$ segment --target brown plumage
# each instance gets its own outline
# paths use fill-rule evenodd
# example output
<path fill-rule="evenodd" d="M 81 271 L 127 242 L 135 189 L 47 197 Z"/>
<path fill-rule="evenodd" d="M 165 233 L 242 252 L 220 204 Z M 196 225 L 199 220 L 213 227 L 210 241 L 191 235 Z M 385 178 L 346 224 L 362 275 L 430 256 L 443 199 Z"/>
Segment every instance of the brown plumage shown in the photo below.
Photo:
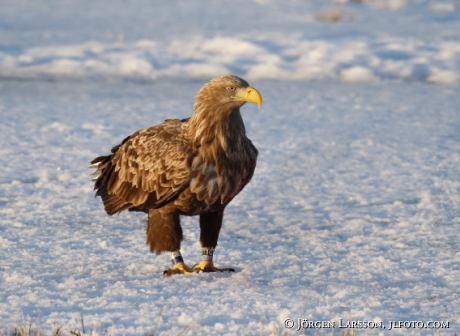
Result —
<path fill-rule="evenodd" d="M 106 212 L 110 215 L 129 209 L 131 211 L 143 211 L 148 213 L 147 241 L 152 252 L 177 251 L 183 238 L 180 223 L 180 215 L 200 215 L 200 241 L 203 248 L 212 248 L 216 247 L 225 207 L 244 187 L 251 180 L 256 164 L 257 150 L 247 136 L 239 108 L 246 102 L 262 103 L 260 94 L 245 81 L 235 76 L 223 76 L 214 79 L 203 86 L 197 95 L 192 117 L 183 120 L 169 119 L 163 123 L 140 130 L 128 137 L 119 145 L 112 148 L 112 154 L 95 158 L 91 164 L 97 168 L 95 182 L 96 195 L 102 198 Z M 215 271 L 211 263 L 206 270 Z M 173 273 L 189 273 L 182 270 Z"/>

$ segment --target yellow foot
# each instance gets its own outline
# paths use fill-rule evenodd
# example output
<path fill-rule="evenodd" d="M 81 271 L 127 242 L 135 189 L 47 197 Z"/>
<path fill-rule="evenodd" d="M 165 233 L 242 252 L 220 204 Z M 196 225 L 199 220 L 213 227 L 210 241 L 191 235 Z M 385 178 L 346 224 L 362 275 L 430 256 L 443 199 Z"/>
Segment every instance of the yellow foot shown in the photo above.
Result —
<path fill-rule="evenodd" d="M 236 271 L 232 268 L 217 268 L 212 264 L 214 263 L 206 261 L 202 261 L 198 264 L 197 264 L 193 267 L 193 271 L 198 272 L 234 272 Z"/>
<path fill-rule="evenodd" d="M 179 262 L 174 265 L 172 269 L 168 269 L 163 272 L 163 273 L 165 276 L 169 276 L 175 274 L 188 274 L 196 272 L 194 270 L 183 263 L 181 262 Z"/>

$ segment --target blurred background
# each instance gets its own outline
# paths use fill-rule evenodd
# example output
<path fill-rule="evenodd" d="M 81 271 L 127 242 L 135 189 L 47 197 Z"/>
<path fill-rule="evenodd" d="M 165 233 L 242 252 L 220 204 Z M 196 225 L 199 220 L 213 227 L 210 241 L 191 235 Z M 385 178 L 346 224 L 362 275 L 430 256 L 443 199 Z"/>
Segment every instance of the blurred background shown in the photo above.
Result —
<path fill-rule="evenodd" d="M 390 79 L 447 83 L 455 83 L 458 79 L 460 65 L 460 2 L 456 0 L 374 0 L 220 1 L 209 2 L 193 1 L 164 2 L 135 0 L 129 1 L 47 1 L 5 1 L 1 2 L 0 21 L 0 79 L 106 79 L 126 78 L 147 81 L 168 77 L 193 78 L 209 78 L 229 72 L 251 79 L 278 79 L 289 80 L 338 79 L 346 81 L 376 81 Z"/>

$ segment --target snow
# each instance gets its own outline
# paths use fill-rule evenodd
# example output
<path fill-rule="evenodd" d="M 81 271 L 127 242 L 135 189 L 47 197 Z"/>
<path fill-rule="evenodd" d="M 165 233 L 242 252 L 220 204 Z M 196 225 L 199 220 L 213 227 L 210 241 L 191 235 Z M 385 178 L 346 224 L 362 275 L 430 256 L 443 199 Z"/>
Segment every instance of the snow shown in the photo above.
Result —
<path fill-rule="evenodd" d="M 72 6 L 57 6 L 54 15 L 43 13 L 51 22 L 56 21 L 62 26 L 62 20 L 70 21 L 62 28 L 52 30 L 53 23 L 42 26 L 42 20 L 35 19 L 22 25 L 11 19 L 15 15 L 23 20 L 24 12 L 19 12 L 22 6 L 14 6 L 2 14 L 7 23 L 0 33 L 0 37 L 5 35 L 5 44 L 0 50 L 0 78 L 13 79 L 58 79 L 133 78 L 139 80 L 154 81 L 160 78 L 185 77 L 204 79 L 226 73 L 234 73 L 250 80 L 269 79 L 287 80 L 340 79 L 347 81 L 370 81 L 394 79 L 440 83 L 456 83 L 460 69 L 460 42 L 454 32 L 460 30 L 458 3 L 442 1 L 414 1 L 409 5 L 400 0 L 376 2 L 387 6 L 380 8 L 374 4 L 354 4 L 347 7 L 340 22 L 335 24 L 315 21 L 315 14 L 322 13 L 326 17 L 339 8 L 330 3 L 328 8 L 313 1 L 305 4 L 294 1 L 285 6 L 278 2 L 267 5 L 252 3 L 246 5 L 249 10 L 243 14 L 239 9 L 240 3 L 226 6 L 233 17 L 243 15 L 246 28 L 236 27 L 219 10 L 219 6 L 207 6 L 205 12 L 179 22 L 171 19 L 172 27 L 166 26 L 162 20 L 156 23 L 144 16 L 151 11 L 174 11 L 175 17 L 200 8 L 200 4 L 180 5 L 147 6 L 146 13 L 131 13 L 132 9 L 145 7 L 145 3 L 134 5 L 126 14 L 126 20 L 117 21 L 120 12 L 102 14 L 108 10 L 83 1 L 78 15 L 71 11 Z M 151 29 L 148 34 L 127 25 L 140 20 Z M 77 31 L 73 25 L 79 21 L 87 21 L 87 26 Z M 126 26 L 127 33 L 119 32 L 116 37 L 112 30 L 119 26 Z M 221 26 L 214 35 L 206 24 Z M 280 27 L 276 30 L 270 24 L 275 18 Z M 14 28 L 21 32 L 21 43 L 11 38 L 20 34 Z M 50 3 L 43 0 L 43 8 L 37 8 L 38 13 Z M 261 17 L 257 14 L 261 11 L 268 13 Z M 200 21 L 201 17 L 214 20 Z M 84 12 L 85 4 L 91 9 Z M 190 31 L 186 30 L 189 25 L 193 27 Z M 126 9 L 120 5 L 118 11 Z M 117 10 L 116 5 L 109 12 Z M 112 25 L 107 27 L 100 22 Z"/>
<path fill-rule="evenodd" d="M 196 38 L 192 41 L 180 40 L 165 43 L 143 40 L 131 43 L 111 43 L 89 42 L 77 45 L 53 46 L 26 48 L 16 55 L 6 52 L 0 53 L 0 77 L 12 79 L 113 78 L 131 78 L 149 81 L 171 77 L 208 78 L 231 72 L 252 80 L 267 79 L 289 80 L 338 79 L 346 81 L 372 82 L 377 80 L 394 79 L 440 83 L 455 83 L 460 69 L 460 42 L 452 41 L 448 43 L 418 40 L 411 38 L 369 38 L 356 42 L 352 38 L 339 41 L 306 40 L 302 37 L 294 36 L 267 39 L 244 37 L 231 37 Z"/>
<path fill-rule="evenodd" d="M 296 323 L 290 334 L 331 335 L 332 329 L 303 329 L 297 334 L 297 318 L 313 321 L 382 321 L 387 329 L 357 329 L 356 333 L 376 335 L 434 335 L 435 329 L 404 328 L 388 330 L 389 321 L 450 321 L 450 328 L 436 331 L 441 335 L 458 334 L 460 298 L 460 180 L 460 127 L 459 110 L 460 38 L 459 4 L 455 1 L 385 1 L 361 3 L 301 1 L 281 2 L 273 1 L 201 3 L 195 1 L 154 4 L 142 1 L 104 3 L 38 0 L 33 2 L 6 2 L 0 12 L 0 165 L 0 327 L 9 335 L 20 320 L 23 325 L 31 323 L 48 333 L 55 326 L 80 330 L 83 316 L 86 333 L 128 335 L 156 334 L 223 335 L 275 335 L 284 333 L 283 321 L 290 317 Z M 89 162 L 138 129 L 172 118 L 186 118 L 192 111 L 194 94 L 208 79 L 226 72 L 244 77 L 263 94 L 264 104 L 260 110 L 253 104 L 242 107 L 248 135 L 260 152 L 255 178 L 228 207 L 215 256 L 216 266 L 236 268 L 234 273 L 163 277 L 162 271 L 169 266 L 168 255 L 153 256 L 145 244 L 145 215 L 132 212 L 109 218 L 92 190 Z M 199 261 L 198 218 L 182 218 L 186 237 L 181 253 L 190 266 Z M 344 5 L 343 19 L 336 22 L 316 21 L 315 14 L 332 10 Z"/>

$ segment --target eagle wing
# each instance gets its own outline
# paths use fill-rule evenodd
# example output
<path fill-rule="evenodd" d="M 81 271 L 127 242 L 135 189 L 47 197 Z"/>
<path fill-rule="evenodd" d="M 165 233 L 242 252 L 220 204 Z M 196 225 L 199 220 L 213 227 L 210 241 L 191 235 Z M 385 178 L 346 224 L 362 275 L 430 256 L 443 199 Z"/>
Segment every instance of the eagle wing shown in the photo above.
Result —
<path fill-rule="evenodd" d="M 90 163 L 97 166 L 95 188 L 97 196 L 101 196 L 107 213 L 111 215 L 129 209 L 144 211 L 161 207 L 176 198 L 190 184 L 190 159 L 192 151 L 189 142 L 184 138 L 182 125 L 187 120 L 166 120 L 165 123 L 140 130 L 127 138 L 119 145 L 114 147 L 111 155 L 96 158 Z"/>

